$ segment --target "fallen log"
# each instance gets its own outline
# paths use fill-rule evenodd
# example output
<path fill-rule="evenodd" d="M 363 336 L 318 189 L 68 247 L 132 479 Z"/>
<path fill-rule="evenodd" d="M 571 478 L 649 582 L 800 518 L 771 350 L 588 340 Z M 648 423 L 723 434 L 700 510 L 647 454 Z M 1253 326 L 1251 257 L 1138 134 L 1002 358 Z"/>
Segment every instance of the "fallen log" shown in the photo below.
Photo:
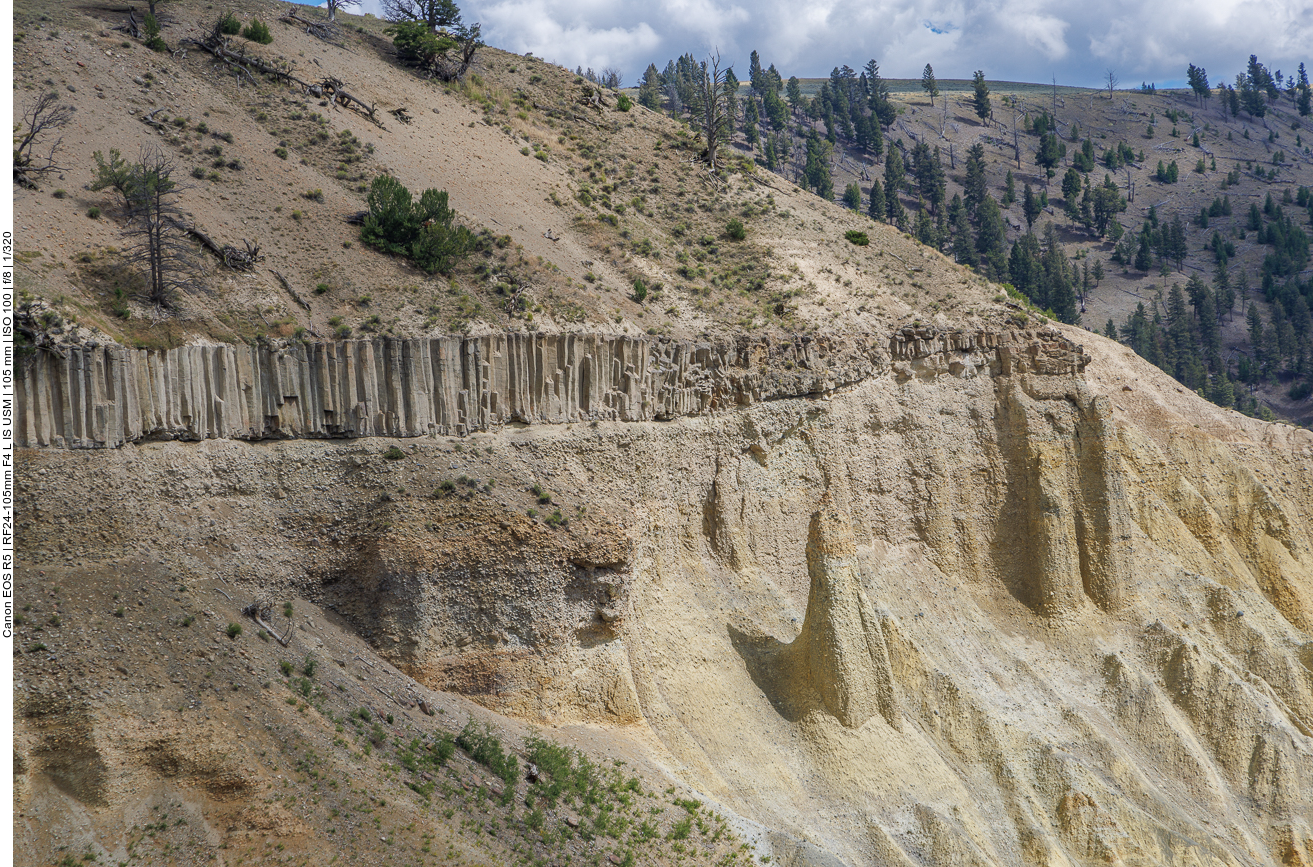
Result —
<path fill-rule="evenodd" d="M 181 230 L 195 238 L 227 267 L 237 270 L 249 271 L 254 270 L 256 263 L 262 259 L 259 246 L 243 239 L 244 250 L 228 244 L 221 247 L 195 225 L 177 224 Z"/>
<path fill-rule="evenodd" d="M 284 289 L 293 299 L 296 303 L 307 311 L 311 310 L 310 305 L 302 299 L 300 295 L 293 290 L 288 280 L 279 271 L 271 271 Z"/>
<path fill-rule="evenodd" d="M 291 625 L 289 624 L 288 637 L 280 636 L 277 631 L 263 619 L 265 612 L 269 611 L 270 607 L 268 603 L 257 601 L 244 607 L 241 613 L 250 617 L 284 647 L 289 646 L 289 640 L 291 633 Z"/>
<path fill-rule="evenodd" d="M 340 37 L 340 30 L 336 24 L 330 21 L 316 21 L 305 18 L 297 14 L 295 7 L 290 8 L 278 19 L 304 28 L 305 32 L 317 38 L 335 45 L 341 48 Z"/>

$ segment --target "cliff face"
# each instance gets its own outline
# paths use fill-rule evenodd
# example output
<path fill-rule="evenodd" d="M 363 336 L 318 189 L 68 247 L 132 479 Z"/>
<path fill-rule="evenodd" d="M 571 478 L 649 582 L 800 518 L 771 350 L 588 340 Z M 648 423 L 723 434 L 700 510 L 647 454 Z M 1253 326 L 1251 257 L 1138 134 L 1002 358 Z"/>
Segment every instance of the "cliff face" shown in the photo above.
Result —
<path fill-rule="evenodd" d="M 736 811 L 852 864 L 1075 864 L 1083 862 L 1310 865 L 1313 851 L 1313 436 L 1211 409 L 1099 337 L 1082 348 L 1057 330 L 971 335 L 911 328 L 870 343 L 746 344 L 730 349 L 561 337 L 424 344 L 351 344 L 348 356 L 371 358 L 376 394 L 396 409 L 354 416 L 436 434 L 438 402 L 488 409 L 445 421 L 475 432 L 462 440 L 410 439 L 402 461 L 379 457 L 389 442 L 147 443 L 88 456 L 52 448 L 27 451 L 22 474 L 19 539 L 34 564 L 103 556 L 122 547 L 180 551 L 173 569 L 221 574 L 252 592 L 290 585 L 332 606 L 389 658 L 425 683 L 469 694 L 492 709 L 549 724 L 583 720 L 629 734 L 690 784 Z M 294 400 L 322 425 L 260 409 L 263 434 L 348 435 L 325 427 L 308 372 Z M 499 357 L 540 360 L 466 381 L 433 359 Z M 251 356 L 253 370 L 311 370 L 328 347 Z M 235 429 L 189 423 L 149 433 L 156 437 Z M 228 396 L 256 391 L 235 367 Z M 529 508 L 567 520 L 558 528 L 526 516 Z M 49 393 L 66 370 L 44 360 Z M 517 418 L 567 424 L 495 427 Z M 101 505 L 101 520 L 86 521 L 87 503 Z M 378 360 L 427 357 L 416 367 Z M 453 391 L 407 384 L 450 381 Z"/>

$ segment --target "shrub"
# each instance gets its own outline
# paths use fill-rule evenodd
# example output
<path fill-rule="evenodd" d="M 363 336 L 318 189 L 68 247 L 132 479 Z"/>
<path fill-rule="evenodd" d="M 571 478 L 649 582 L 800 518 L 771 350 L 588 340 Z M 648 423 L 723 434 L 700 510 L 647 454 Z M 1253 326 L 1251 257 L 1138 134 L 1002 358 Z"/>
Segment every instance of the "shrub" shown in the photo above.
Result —
<path fill-rule="evenodd" d="M 67 191 L 63 189 L 56 189 L 52 194 L 53 197 L 59 199 L 63 199 L 67 197 Z"/>
<path fill-rule="evenodd" d="M 323 193 L 322 189 L 313 189 L 302 193 L 302 197 L 312 201 L 321 202 L 323 201 Z"/>
<path fill-rule="evenodd" d="M 284 676 L 290 676 L 294 668 L 293 664 L 285 660 L 279 661 L 279 668 Z"/>
<path fill-rule="evenodd" d="M 858 246 L 865 246 L 869 245 L 869 238 L 865 232 L 854 230 L 850 230 L 845 233 L 845 239 L 851 243 Z"/>
<path fill-rule="evenodd" d="M 317 667 L 317 662 L 311 657 L 307 656 L 304 661 L 302 670 L 304 675 L 307 677 L 314 677 Z"/>
<path fill-rule="evenodd" d="M 224 35 L 237 35 L 241 30 L 241 24 L 231 11 L 226 13 L 219 21 L 218 25 L 220 32 Z"/>
<path fill-rule="evenodd" d="M 410 258 L 416 266 L 428 273 L 448 273 L 474 245 L 473 234 L 465 227 L 454 224 L 455 212 L 448 207 L 448 192 L 432 189 L 426 190 L 417 202 L 413 201 L 410 191 L 396 179 L 386 175 L 381 175 L 372 182 L 367 201 L 369 211 L 361 233 L 362 241 L 386 252 Z"/>
<path fill-rule="evenodd" d="M 249 25 L 243 29 L 241 35 L 248 40 L 262 44 L 270 44 L 273 40 L 273 36 L 268 26 L 258 19 L 253 19 Z"/>
<path fill-rule="evenodd" d="M 631 98 L 626 94 L 621 94 L 617 100 L 617 110 L 624 112 L 629 112 L 633 104 Z"/>
<path fill-rule="evenodd" d="M 405 454 L 401 449 L 396 446 L 392 446 L 383 452 L 383 457 L 388 460 L 399 460 L 404 458 Z"/>
<path fill-rule="evenodd" d="M 226 629 L 226 633 L 230 639 L 235 639 L 242 633 L 242 626 L 237 623 L 229 623 Z"/>
<path fill-rule="evenodd" d="M 274 154 L 281 159 L 286 160 L 288 157 L 288 152 L 287 148 L 281 146 L 274 149 Z"/>
<path fill-rule="evenodd" d="M 505 752 L 500 742 L 491 732 L 490 726 L 485 723 L 481 731 L 471 716 L 462 731 L 455 737 L 455 744 L 465 751 L 473 760 L 486 767 L 505 782 L 506 786 L 503 801 L 508 804 L 514 796 L 514 790 L 518 777 L 518 762 L 515 756 Z"/>
<path fill-rule="evenodd" d="M 167 45 L 160 36 L 161 29 L 156 16 L 148 12 L 145 17 L 143 25 L 143 29 L 146 37 L 145 41 L 145 45 L 153 50 L 162 52 L 168 50 Z"/>
<path fill-rule="evenodd" d="M 725 232 L 726 236 L 731 239 L 737 241 L 744 240 L 746 236 L 746 231 L 744 225 L 739 219 L 735 218 L 728 221 Z"/>
<path fill-rule="evenodd" d="M 643 302 L 647 295 L 648 289 L 645 283 L 640 279 L 635 279 L 633 285 L 633 292 L 632 296 L 633 300 L 639 303 Z"/>
<path fill-rule="evenodd" d="M 92 206 L 87 212 L 87 216 L 92 219 L 98 219 L 101 215 L 101 211 L 99 207 Z"/>

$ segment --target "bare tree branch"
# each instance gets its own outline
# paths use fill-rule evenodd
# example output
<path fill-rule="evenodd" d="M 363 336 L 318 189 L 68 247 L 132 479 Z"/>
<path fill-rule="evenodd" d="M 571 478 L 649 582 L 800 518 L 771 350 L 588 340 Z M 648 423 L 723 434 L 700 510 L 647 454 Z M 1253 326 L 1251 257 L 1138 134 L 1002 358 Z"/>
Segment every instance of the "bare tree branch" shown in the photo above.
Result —
<path fill-rule="evenodd" d="M 16 128 L 13 151 L 14 183 L 35 190 L 38 180 L 44 175 L 65 170 L 54 162 L 55 154 L 62 144 L 62 136 L 56 139 L 47 150 L 43 147 L 48 136 L 68 125 L 76 110 L 73 106 L 57 105 L 58 95 L 52 92 L 43 95 L 25 112 Z M 44 156 L 37 152 L 38 148 L 45 150 Z"/>

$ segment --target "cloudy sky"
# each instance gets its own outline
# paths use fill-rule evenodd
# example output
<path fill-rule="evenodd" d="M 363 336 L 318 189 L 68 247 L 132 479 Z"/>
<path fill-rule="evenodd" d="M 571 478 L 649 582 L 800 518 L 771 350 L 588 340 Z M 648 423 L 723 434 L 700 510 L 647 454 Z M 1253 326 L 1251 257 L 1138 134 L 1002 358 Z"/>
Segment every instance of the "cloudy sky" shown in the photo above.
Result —
<path fill-rule="evenodd" d="M 764 65 L 774 63 L 784 76 L 820 77 L 844 62 L 856 69 L 873 57 L 888 77 L 917 77 L 928 61 L 939 78 L 969 78 L 976 68 L 994 80 L 1047 81 L 1055 74 L 1060 84 L 1096 87 L 1111 67 L 1126 88 L 1148 80 L 1163 86 L 1182 86 L 1189 62 L 1206 67 L 1211 83 L 1233 80 L 1252 52 L 1274 72 L 1293 73 L 1301 61 L 1313 67 L 1313 0 L 999 0 L 758 0 L 466 0 L 461 6 L 466 22 L 482 22 L 485 39 L 492 45 L 519 53 L 529 52 L 562 65 L 621 69 L 626 84 L 633 84 L 651 61 L 661 69 L 667 60 L 689 51 L 700 57 L 716 47 L 745 79 L 750 51 L 758 49 Z M 363 0 L 362 11 L 379 12 L 379 0 Z"/>

